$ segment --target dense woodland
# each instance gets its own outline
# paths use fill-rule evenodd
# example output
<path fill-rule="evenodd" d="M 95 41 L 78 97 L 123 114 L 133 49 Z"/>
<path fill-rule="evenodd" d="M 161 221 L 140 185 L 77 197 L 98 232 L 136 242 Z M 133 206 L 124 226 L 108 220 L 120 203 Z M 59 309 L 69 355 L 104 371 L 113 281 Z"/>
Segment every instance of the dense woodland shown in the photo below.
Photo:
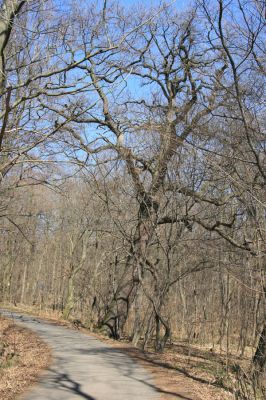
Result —
<path fill-rule="evenodd" d="M 244 356 L 251 349 L 252 376 L 257 383 L 266 367 L 266 232 L 265 213 L 266 185 L 265 96 L 265 2 L 258 0 L 197 0 L 193 4 L 176 1 L 147 7 L 136 2 L 88 1 L 5 0 L 0 2 L 0 82 L 1 104 L 0 149 L 0 300 L 5 303 L 33 305 L 60 311 L 65 319 L 78 318 L 91 328 L 103 330 L 114 338 L 129 337 L 133 344 L 145 348 L 151 344 L 159 351 L 177 338 Z"/>

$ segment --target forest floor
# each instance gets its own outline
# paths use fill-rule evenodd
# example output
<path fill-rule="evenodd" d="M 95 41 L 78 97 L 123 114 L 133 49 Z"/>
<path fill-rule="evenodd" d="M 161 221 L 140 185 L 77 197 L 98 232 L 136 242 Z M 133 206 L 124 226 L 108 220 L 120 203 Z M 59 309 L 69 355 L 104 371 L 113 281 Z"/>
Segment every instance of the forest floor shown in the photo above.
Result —
<path fill-rule="evenodd" d="M 48 345 L 41 340 L 37 335 L 28 329 L 18 326 L 10 319 L 4 318 L 0 315 L 0 399 L 11 400 L 15 398 L 37 380 L 43 370 L 49 365 L 51 358 L 51 353 Z"/>
<path fill-rule="evenodd" d="M 80 328 L 79 331 L 94 336 L 100 340 L 122 350 L 149 370 L 160 392 L 162 400 L 172 400 L 177 398 L 187 400 L 230 400 L 234 399 L 233 391 L 234 381 L 233 374 L 227 375 L 225 365 L 226 364 L 225 355 L 219 354 L 197 345 L 189 345 L 186 343 L 175 343 L 166 349 L 165 353 L 157 353 L 150 347 L 144 353 L 141 349 L 133 348 L 127 340 L 121 341 L 115 341 L 97 333 L 94 333 L 84 328 Z M 34 309 L 26 307 L 15 307 L 13 311 L 28 313 L 31 315 L 36 315 L 56 324 L 59 324 L 75 330 L 73 324 L 60 320 L 59 315 L 50 311 L 38 311 Z M 232 364 L 237 361 L 233 355 L 229 361 Z M 6 305 L 6 308 L 12 309 Z"/>

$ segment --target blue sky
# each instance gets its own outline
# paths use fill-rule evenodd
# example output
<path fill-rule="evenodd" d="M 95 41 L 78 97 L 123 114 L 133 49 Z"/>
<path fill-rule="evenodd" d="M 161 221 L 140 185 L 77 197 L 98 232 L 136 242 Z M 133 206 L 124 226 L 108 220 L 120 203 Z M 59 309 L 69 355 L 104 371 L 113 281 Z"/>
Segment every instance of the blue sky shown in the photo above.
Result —
<path fill-rule="evenodd" d="M 127 6 L 131 6 L 135 4 L 140 4 L 147 7 L 148 6 L 154 6 L 162 4 L 171 4 L 171 3 L 180 9 L 186 8 L 187 7 L 191 4 L 191 0 L 168 0 L 164 1 L 160 0 L 120 0 L 119 2 L 124 5 Z"/>
<path fill-rule="evenodd" d="M 177 12 L 182 12 L 193 4 L 194 0 L 107 0 L 107 7 L 112 6 L 113 3 L 118 3 L 126 8 L 130 8 L 134 13 L 134 9 L 144 8 L 148 9 L 153 8 L 160 6 L 163 8 L 168 5 L 176 9 Z M 74 4 L 77 4 L 80 9 L 88 7 L 93 4 L 97 4 L 98 11 L 102 10 L 103 5 L 105 0 L 54 0 L 54 4 L 55 4 L 58 12 L 67 15 L 72 9 Z"/>
<path fill-rule="evenodd" d="M 177 7 L 182 9 L 187 7 L 191 4 L 191 0 L 164 0 L 166 1 L 159 0 L 118 0 L 119 3 L 125 6 L 130 6 L 139 4 L 147 7 L 151 6 L 150 7 L 162 4 L 162 5 L 169 4 L 173 4 Z M 68 6 L 71 7 L 72 0 L 55 0 L 61 9 L 66 9 Z M 93 0 L 81 0 L 83 4 L 87 4 L 89 5 L 95 1 Z M 98 0 L 99 4 L 104 4 L 104 0 Z M 109 4 L 113 2 L 113 0 L 109 0 Z"/>

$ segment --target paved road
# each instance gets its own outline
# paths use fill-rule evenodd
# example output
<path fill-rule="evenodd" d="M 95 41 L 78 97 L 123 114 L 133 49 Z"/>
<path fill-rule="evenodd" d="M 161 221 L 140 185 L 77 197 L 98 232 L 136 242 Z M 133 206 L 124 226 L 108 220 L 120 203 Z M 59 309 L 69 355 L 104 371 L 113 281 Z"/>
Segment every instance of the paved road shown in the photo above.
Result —
<path fill-rule="evenodd" d="M 38 384 L 27 394 L 22 397 L 23 400 L 74 400 L 78 399 L 97 400 L 152 400 L 159 399 L 159 396 L 149 374 L 139 365 L 124 353 L 101 342 L 93 337 L 59 326 L 54 325 L 42 320 L 24 315 L 12 313 L 12 316 L 20 323 L 36 332 L 50 345 L 53 351 L 54 360 L 49 369 L 44 374 Z M 10 316 L 10 312 L 0 311 L 3 315 Z"/>

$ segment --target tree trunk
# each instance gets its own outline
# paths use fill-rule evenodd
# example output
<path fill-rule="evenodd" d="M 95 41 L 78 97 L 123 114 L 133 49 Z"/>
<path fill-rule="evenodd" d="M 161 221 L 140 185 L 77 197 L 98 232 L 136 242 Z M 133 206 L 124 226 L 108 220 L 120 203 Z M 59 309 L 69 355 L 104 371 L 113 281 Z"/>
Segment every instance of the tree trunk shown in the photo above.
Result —
<path fill-rule="evenodd" d="M 135 306 L 135 317 L 133 331 L 132 338 L 132 342 L 133 346 L 137 346 L 139 341 L 142 334 L 143 325 L 142 316 L 142 291 L 140 287 L 137 294 L 136 293 Z"/>
<path fill-rule="evenodd" d="M 130 253 L 126 265 L 123 275 L 105 316 L 100 324 L 101 328 L 107 327 L 109 329 L 111 337 L 118 339 L 123 332 L 123 329 L 127 319 L 129 311 L 137 295 L 140 283 L 144 275 L 143 265 L 144 267 L 146 263 L 147 251 L 155 230 L 156 226 L 158 204 L 145 197 L 145 200 L 141 201 L 139 209 L 139 219 Z"/>
<path fill-rule="evenodd" d="M 69 317 L 75 305 L 74 295 L 75 289 L 75 279 L 78 273 L 81 269 L 83 266 L 86 259 L 87 251 L 87 242 L 86 231 L 84 231 L 81 236 L 77 239 L 77 243 L 76 244 L 72 249 L 72 253 L 71 257 L 73 258 L 76 250 L 76 246 L 80 240 L 82 240 L 82 244 L 81 255 L 79 260 L 77 264 L 73 264 L 73 261 L 70 267 L 70 269 L 68 277 L 67 288 L 67 294 L 66 303 L 63 310 L 63 318 L 67 320 Z"/>
<path fill-rule="evenodd" d="M 74 281 L 73 283 L 74 277 L 72 277 L 74 276 L 70 277 L 68 281 L 67 296 L 65 305 L 63 311 L 63 319 L 68 320 L 71 313 L 74 307 Z"/>
<path fill-rule="evenodd" d="M 255 353 L 253 357 L 253 365 L 256 372 L 260 374 L 264 372 L 265 371 L 266 363 L 266 322 L 265 320 L 260 335 L 257 347 Z"/>

